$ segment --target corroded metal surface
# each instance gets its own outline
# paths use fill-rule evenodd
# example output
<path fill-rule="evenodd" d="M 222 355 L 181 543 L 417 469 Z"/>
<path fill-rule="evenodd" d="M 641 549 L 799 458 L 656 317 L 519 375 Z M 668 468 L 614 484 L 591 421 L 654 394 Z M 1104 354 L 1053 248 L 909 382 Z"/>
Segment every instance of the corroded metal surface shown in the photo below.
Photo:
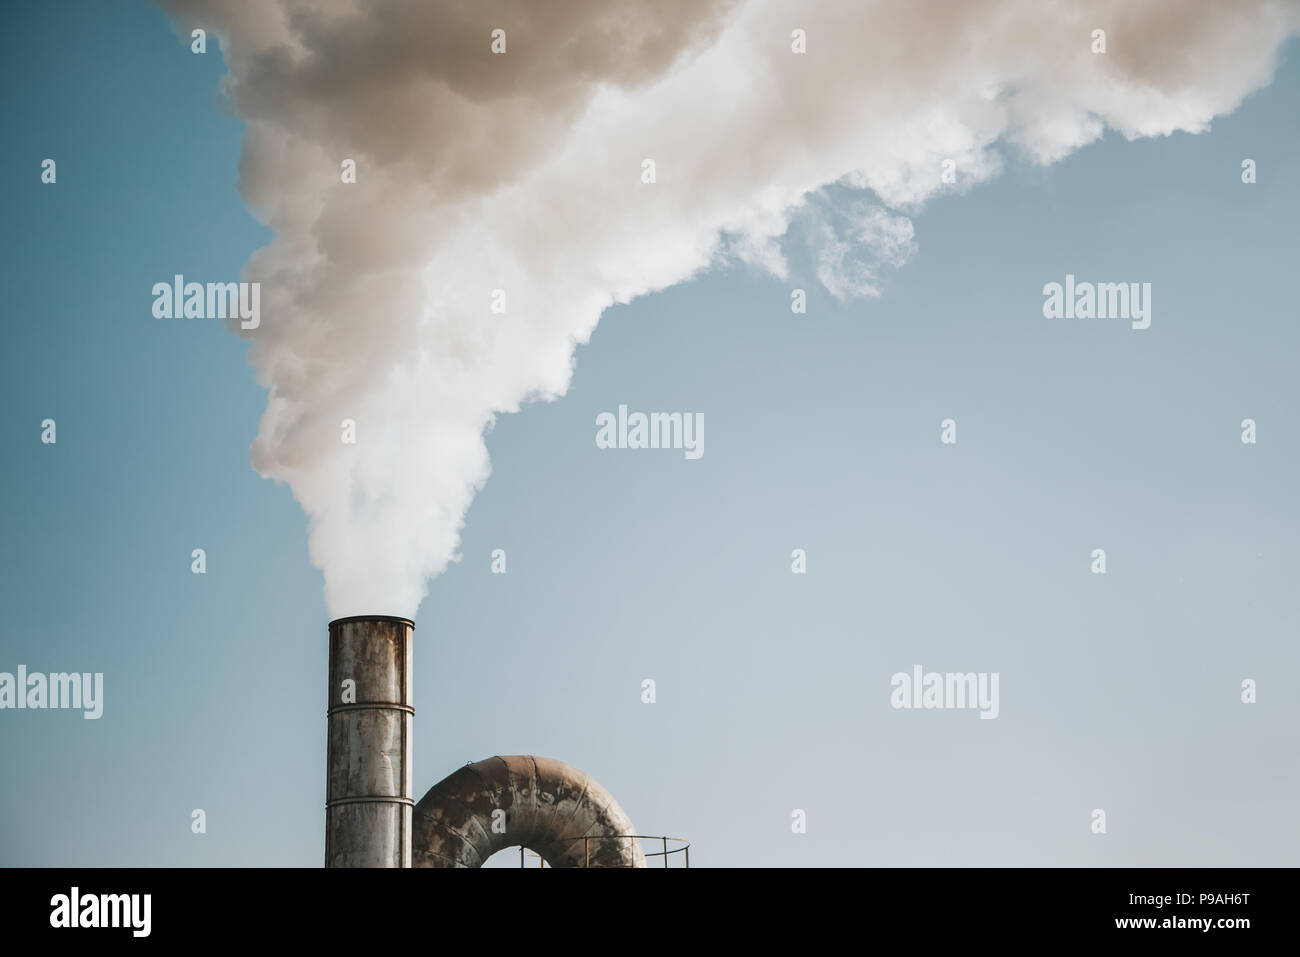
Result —
<path fill-rule="evenodd" d="M 330 623 L 325 867 L 410 867 L 412 830 L 411 737 L 413 710 L 411 704 L 413 623 L 405 618 L 373 617 L 339 619 Z"/>
<path fill-rule="evenodd" d="M 414 809 L 413 867 L 480 867 L 495 851 L 519 845 L 539 854 L 551 867 L 646 867 L 645 857 L 637 840 L 617 836 L 636 834 L 630 820 L 610 794 L 586 774 L 554 759 L 529 756 L 498 756 L 462 767 L 429 790 Z"/>

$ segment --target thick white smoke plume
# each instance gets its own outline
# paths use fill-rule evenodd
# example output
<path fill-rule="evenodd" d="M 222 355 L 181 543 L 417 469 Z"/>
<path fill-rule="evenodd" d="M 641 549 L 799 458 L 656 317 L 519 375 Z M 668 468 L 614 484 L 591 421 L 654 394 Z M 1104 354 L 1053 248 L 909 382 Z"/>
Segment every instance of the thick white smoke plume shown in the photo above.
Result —
<path fill-rule="evenodd" d="M 430 580 L 454 559 L 468 507 L 490 471 L 482 433 L 496 414 L 567 391 L 576 343 L 587 342 L 604 308 L 682 281 L 724 256 L 737 256 L 785 276 L 780 240 L 793 216 L 830 183 L 867 189 L 815 249 L 819 279 L 838 297 L 878 294 L 875 273 L 903 262 L 917 241 L 905 213 L 942 189 L 943 160 L 955 160 L 959 188 L 996 174 L 1007 150 L 1049 164 L 1113 128 L 1129 138 L 1201 130 L 1270 80 L 1279 48 L 1298 23 L 1296 4 L 1264 0 L 777 2 L 773 0 L 464 0 L 268 0 L 256 3 L 162 0 L 186 38 L 197 27 L 219 36 L 229 71 L 223 89 L 246 124 L 240 191 L 277 237 L 249 262 L 246 278 L 262 281 L 262 325 L 250 333 L 251 360 L 271 396 L 251 456 L 259 472 L 287 482 L 311 519 L 310 555 L 323 571 L 332 614 L 414 614 Z M 341 182 L 341 163 L 356 160 L 356 183 Z M 340 440 L 345 418 L 356 422 L 356 444 Z M 505 291 L 505 315 L 490 311 L 494 289 Z M 655 162 L 656 183 L 642 183 L 644 160 Z M 492 52 L 494 30 L 504 30 L 505 53 Z M 1105 30 L 1105 53 L 1095 53 L 1093 30 Z M 795 53 L 795 30 L 806 34 L 806 53 Z"/>

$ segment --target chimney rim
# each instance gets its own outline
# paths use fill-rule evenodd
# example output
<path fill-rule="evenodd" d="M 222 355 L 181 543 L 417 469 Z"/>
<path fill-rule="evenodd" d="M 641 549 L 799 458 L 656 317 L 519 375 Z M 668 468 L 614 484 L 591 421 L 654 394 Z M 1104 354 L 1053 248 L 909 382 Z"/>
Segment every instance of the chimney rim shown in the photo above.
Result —
<path fill-rule="evenodd" d="M 404 617 L 385 615 L 356 615 L 335 619 L 329 622 L 329 628 L 333 629 L 335 626 L 355 622 L 391 622 L 409 625 L 414 629 L 415 625 L 413 620 Z"/>

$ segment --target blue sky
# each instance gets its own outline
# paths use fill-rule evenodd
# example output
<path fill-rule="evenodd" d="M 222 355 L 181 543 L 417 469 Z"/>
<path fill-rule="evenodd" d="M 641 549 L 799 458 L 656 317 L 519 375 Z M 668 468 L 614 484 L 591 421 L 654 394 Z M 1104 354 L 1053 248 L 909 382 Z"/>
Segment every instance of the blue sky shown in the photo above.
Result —
<path fill-rule="evenodd" d="M 808 255 L 792 241 L 790 282 L 734 265 L 606 312 L 564 398 L 500 417 L 487 438 L 494 472 L 469 513 L 458 562 L 434 583 L 416 618 L 416 796 L 462 763 L 501 753 L 547 754 L 588 771 L 617 797 L 642 832 L 690 838 L 693 865 L 1283 865 L 1300 853 L 1296 634 L 1298 402 L 1294 224 L 1300 204 L 1300 49 L 1292 42 L 1274 82 L 1204 134 L 1128 142 L 1113 134 L 1048 168 L 1012 158 L 1002 176 L 914 214 L 917 254 L 883 279 L 883 296 L 842 305 L 816 285 Z M 247 456 L 265 402 L 238 341 L 218 323 L 155 320 L 149 288 L 174 274 L 230 280 L 269 237 L 236 192 L 241 126 L 218 96 L 221 54 L 192 55 L 152 6 L 13 5 L 3 32 L 5 255 L 10 320 L 2 352 L 5 446 L 0 671 L 103 671 L 106 702 L 100 721 L 61 711 L 0 712 L 0 863 L 11 865 L 319 865 L 323 852 L 326 608 L 306 547 L 306 519 L 288 490 L 256 475 Z M 618 408 L 703 411 L 707 424 L 704 458 L 595 448 L 595 416 Z M 892 710 L 889 676 L 919 663 L 932 670 L 1000 672 L 1001 715 Z M 1065 278 L 1153 283 L 1153 325 L 1043 319 L 1041 287 Z M 790 314 L 790 287 L 809 289 L 808 315 Z M 1259 680 L 1258 704 L 1239 702 L 1241 679 Z M 957 419 L 959 443 L 939 443 L 940 420 Z M 790 574 L 791 549 L 807 549 L 808 574 Z M 42 158 L 58 160 L 58 184 L 40 183 Z M 1089 832 L 1091 809 L 1107 809 L 1108 833 Z M 207 574 L 190 574 L 190 550 L 207 550 Z M 489 573 L 494 548 L 507 550 L 509 574 Z M 57 420 L 58 444 L 40 444 L 42 419 Z M 207 811 L 208 834 L 190 833 L 191 809 Z M 1242 158 L 1257 160 L 1258 183 L 1240 183 Z M 1258 444 L 1239 441 L 1244 417 L 1258 421 Z M 1088 572 L 1096 547 L 1107 549 L 1107 575 Z M 791 833 L 791 810 L 807 811 L 807 834 Z M 645 677 L 657 681 L 655 705 L 639 698 Z"/>

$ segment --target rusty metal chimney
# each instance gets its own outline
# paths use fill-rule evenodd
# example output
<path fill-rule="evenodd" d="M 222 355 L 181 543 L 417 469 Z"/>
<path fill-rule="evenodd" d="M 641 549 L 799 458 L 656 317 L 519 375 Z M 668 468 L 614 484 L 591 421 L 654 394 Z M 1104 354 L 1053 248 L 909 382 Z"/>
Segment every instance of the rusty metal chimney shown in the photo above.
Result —
<path fill-rule="evenodd" d="M 413 621 L 390 616 L 362 616 L 338 619 L 329 623 L 329 670 L 325 867 L 411 867 L 413 815 L 411 743 L 414 710 L 411 704 Z"/>

